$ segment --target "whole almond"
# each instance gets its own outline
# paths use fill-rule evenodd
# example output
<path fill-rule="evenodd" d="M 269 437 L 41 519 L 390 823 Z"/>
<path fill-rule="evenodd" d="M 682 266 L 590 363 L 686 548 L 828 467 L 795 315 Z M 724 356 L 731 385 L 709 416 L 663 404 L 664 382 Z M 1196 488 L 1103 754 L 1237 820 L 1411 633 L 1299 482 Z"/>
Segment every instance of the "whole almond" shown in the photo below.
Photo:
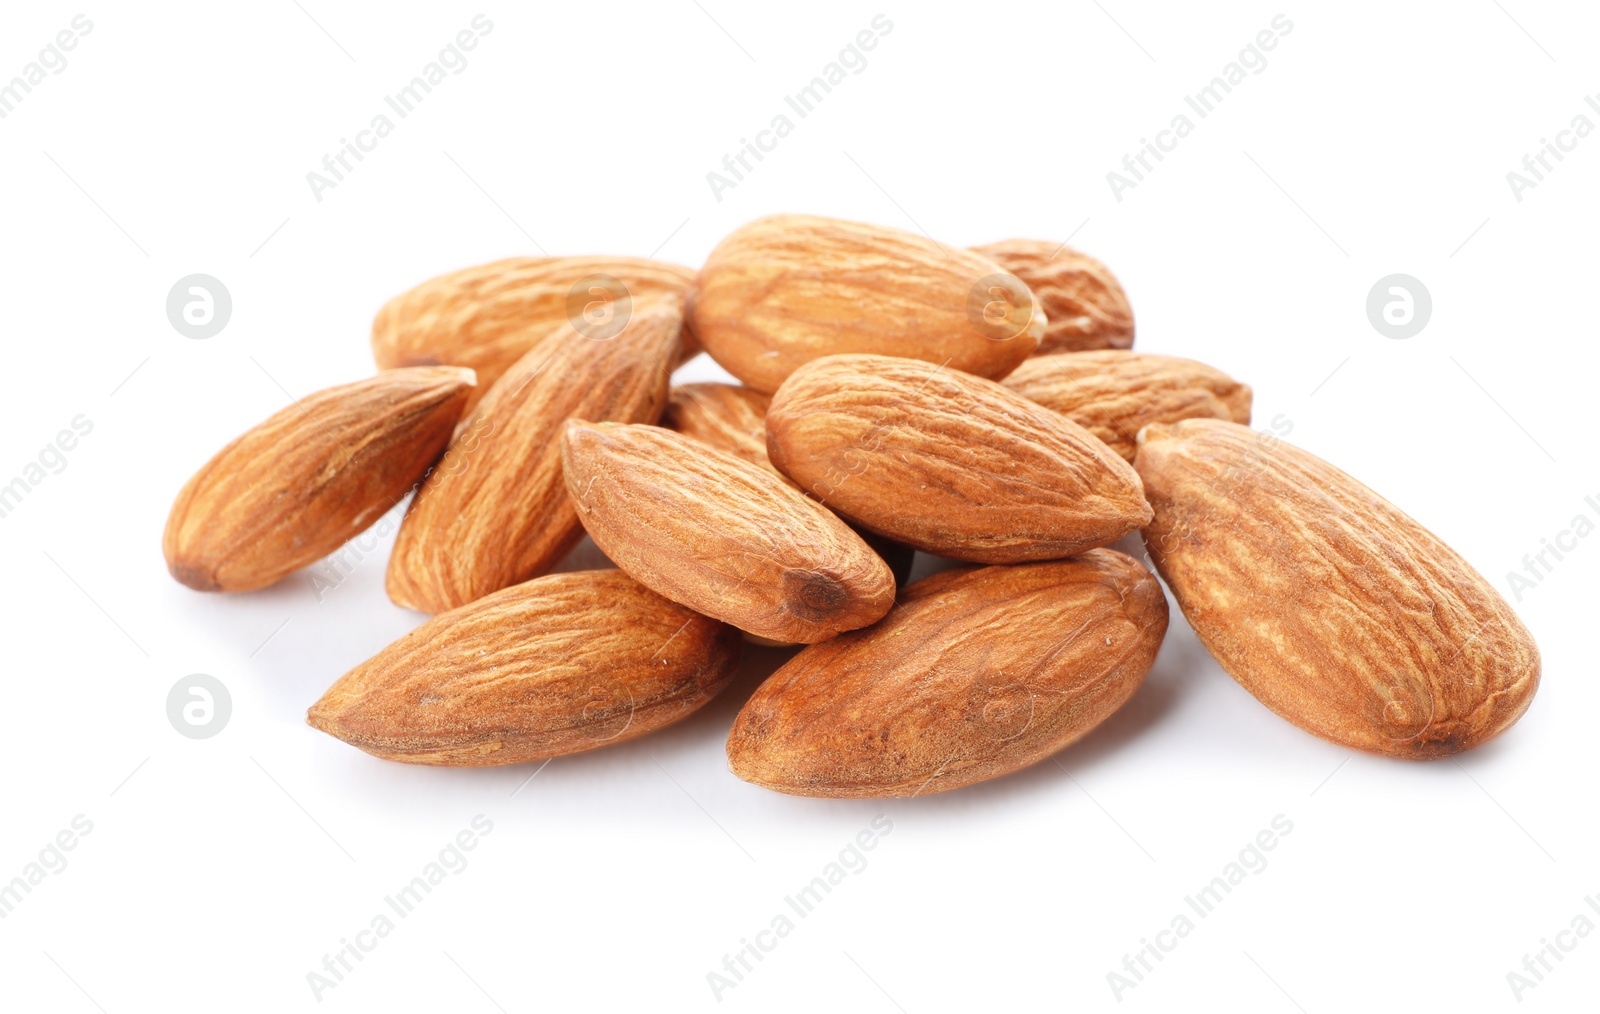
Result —
<path fill-rule="evenodd" d="M 894 604 L 895 581 L 887 565 L 842 521 L 759 466 L 666 429 L 652 426 L 596 425 L 575 420 L 567 424 L 563 453 L 567 487 L 583 524 L 598 547 L 623 570 L 661 595 L 760 637 L 787 643 L 812 643 L 876 621 Z"/>
<path fill-rule="evenodd" d="M 636 738 L 687 716 L 719 693 L 730 681 L 741 648 L 737 632 L 650 592 L 617 570 L 559 573 L 517 585 L 431 619 L 339 679 L 307 713 L 310 725 L 378 757 L 410 763 L 455 766 L 504 765 L 576 752 Z"/>
<path fill-rule="evenodd" d="M 1248 425 L 1252 400 L 1251 389 L 1214 368 L 1189 359 L 1120 350 L 1105 350 L 1038 356 L 1027 361 L 1002 381 L 1006 387 L 1079 423 L 1129 461 L 1134 461 L 1138 432 L 1145 424 L 1177 422 L 1189 418 L 1218 418 Z"/>
<path fill-rule="evenodd" d="M 388 370 L 367 380 L 319 391 L 278 412 L 222 449 L 186 483 L 171 509 L 163 537 L 163 550 L 170 573 L 184 585 L 203 591 L 247 591 L 264 587 L 336 550 L 401 501 L 443 451 L 475 384 L 472 371 L 451 366 Z"/>
<path fill-rule="evenodd" d="M 770 393 L 801 364 L 828 354 L 862 352 L 917 358 L 988 377 L 1001 377 L 1034 352 L 1045 325 L 1044 315 L 1024 284 L 990 260 L 968 251 L 945 248 L 921 236 L 889 228 L 810 216 L 778 215 L 751 222 L 727 236 L 709 255 L 686 299 L 686 324 L 713 359 L 750 387 Z"/>
<path fill-rule="evenodd" d="M 763 683 L 736 718 L 726 746 L 731 768 L 740 778 L 781 792 L 813 796 L 914 796 L 952 789 L 1020 770 L 1061 750 L 1105 720 L 1135 693 L 1155 659 L 1169 621 L 1165 598 L 1152 574 L 1124 554 L 1099 548 L 1072 560 L 945 571 L 906 587 L 895 609 L 876 625 L 804 649 Z"/>
<path fill-rule="evenodd" d="M 1036 240 L 1014 239 L 971 248 L 976 252 L 989 258 L 1024 282 L 1036 296 L 1048 320 L 1037 354 L 1110 348 L 1130 348 L 1134 341 L 1134 319 L 1127 296 L 1113 274 L 1099 260 L 1060 244 Z"/>
<path fill-rule="evenodd" d="M 676 309 L 660 303 L 635 312 L 620 336 L 595 340 L 565 325 L 508 370 L 463 422 L 454 441 L 417 496 L 400 529 L 389 564 L 387 588 L 394 603 L 425 612 L 439 612 L 550 571 L 582 537 L 582 530 L 562 482 L 560 440 L 562 424 L 570 417 L 636 422 L 656 421 L 665 403 L 672 363 L 677 353 L 681 321 Z"/>
<path fill-rule="evenodd" d="M 928 553 L 983 563 L 1008 563 L 1064 557 L 1109 543 L 1144 525 L 1151 516 L 1134 469 L 1083 427 L 997 383 L 915 360 L 869 355 L 840 355 L 817 360 L 796 371 L 775 395 L 766 419 L 769 455 L 775 465 L 839 515 Z"/>
<path fill-rule="evenodd" d="M 1508 728 L 1526 710 L 1539 682 L 1540 658 L 1532 637 L 1500 595 L 1463 559 L 1417 522 L 1346 473 L 1274 436 L 1221 420 L 1195 419 L 1170 425 L 1152 424 L 1141 433 L 1136 463 L 1156 515 L 1144 534 L 1149 553 L 1199 638 L 1231 676 L 1275 712 L 1303 729 L 1345 747 L 1410 759 L 1440 758 L 1476 746 Z"/>
<path fill-rule="evenodd" d="M 379 310 L 372 327 L 372 346 L 379 368 L 440 364 L 467 366 L 477 370 L 481 394 L 541 339 L 566 323 L 595 338 L 619 332 L 629 315 L 657 297 L 680 301 L 695 272 L 675 264 L 638 258 L 585 256 L 581 257 L 522 257 L 495 261 L 436 277 L 390 300 Z"/>

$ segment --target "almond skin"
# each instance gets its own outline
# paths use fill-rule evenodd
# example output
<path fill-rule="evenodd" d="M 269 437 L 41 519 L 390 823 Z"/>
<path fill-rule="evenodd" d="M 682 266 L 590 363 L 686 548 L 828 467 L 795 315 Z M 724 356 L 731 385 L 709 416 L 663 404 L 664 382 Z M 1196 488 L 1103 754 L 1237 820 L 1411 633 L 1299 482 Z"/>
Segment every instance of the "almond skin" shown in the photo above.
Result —
<path fill-rule="evenodd" d="M 1124 554 L 1099 548 L 1072 560 L 948 570 L 907 586 L 894 610 L 876 625 L 804 649 L 763 683 L 736 718 L 726 746 L 730 765 L 737 777 L 780 792 L 812 796 L 853 797 L 910 796 L 945 791 L 1018 771 L 1059 751 L 1104 721 L 1135 693 L 1155 659 L 1169 620 L 1166 601 L 1153 575 Z"/>
<path fill-rule="evenodd" d="M 716 383 L 695 383 L 672 387 L 662 425 L 712 446 L 736 455 L 769 471 L 786 484 L 795 486 L 795 482 L 772 466 L 766 450 L 765 416 L 771 397 L 741 386 Z M 852 526 L 868 545 L 888 563 L 899 587 L 905 584 L 914 563 L 914 550 L 910 547 L 863 529 Z"/>
<path fill-rule="evenodd" d="M 1130 348 L 1134 341 L 1134 318 L 1127 296 L 1113 274 L 1099 260 L 1060 244 L 1037 240 L 1014 239 L 971 248 L 1022 280 L 1036 296 L 1048 320 L 1037 354 L 1112 348 Z"/>
<path fill-rule="evenodd" d="M 504 765 L 576 752 L 635 738 L 688 716 L 720 692 L 731 680 L 740 650 L 738 633 L 654 594 L 617 570 L 555 574 L 511 587 L 429 620 L 338 680 L 308 712 L 308 724 L 380 758 L 419 764 L 458 766 Z"/>
<path fill-rule="evenodd" d="M 560 428 L 569 417 L 653 423 L 666 402 L 670 371 L 679 347 L 680 317 L 675 309 L 659 303 L 635 312 L 621 335 L 605 340 L 593 340 L 565 325 L 508 370 L 464 421 L 445 455 L 421 489 L 400 528 L 389 564 L 386 589 L 394 603 L 424 612 L 441 612 L 550 571 L 583 536 L 561 476 Z"/>
<path fill-rule="evenodd" d="M 226 446 L 188 481 L 173 504 L 163 537 L 163 550 L 170 573 L 183 584 L 200 591 L 248 591 L 264 587 L 330 553 L 360 533 L 405 496 L 442 453 L 475 385 L 472 371 L 451 366 L 388 370 L 370 379 L 317 392 L 280 411 Z"/>
<path fill-rule="evenodd" d="M 604 320 L 607 313 L 637 311 L 651 298 L 665 297 L 678 302 L 695 275 L 692 269 L 669 263 L 638 258 L 585 256 L 581 257 L 522 257 L 495 261 L 436 277 L 390 300 L 379 310 L 372 327 L 372 348 L 379 367 L 445 364 L 472 367 L 479 375 L 480 395 L 542 338 L 572 320 Z M 585 280 L 601 282 L 598 286 L 581 285 Z M 621 283 L 620 291 L 608 279 Z"/>
<path fill-rule="evenodd" d="M 813 496 L 845 518 L 928 553 L 981 563 L 1010 563 L 1064 557 L 1107 544 L 1144 525 L 1151 516 L 1133 468 L 1080 425 L 996 383 L 915 360 L 866 355 L 840 355 L 817 360 L 796 371 L 774 397 L 767 416 L 768 450 L 773 463 Z"/>
<path fill-rule="evenodd" d="M 669 393 L 669 400 L 660 424 L 711 446 L 736 455 L 771 472 L 787 484 L 792 482 L 774 467 L 767 456 L 764 419 L 771 400 L 769 395 L 742 386 L 708 382 L 674 386 Z"/>
<path fill-rule="evenodd" d="M 709 255 L 685 301 L 687 327 L 713 359 L 751 388 L 770 393 L 801 364 L 828 354 L 863 352 L 917 358 L 988 377 L 1001 378 L 1034 352 L 1045 327 L 1045 316 L 1023 283 L 991 261 L 972 252 L 945 248 L 921 236 L 889 228 L 811 216 L 778 215 L 751 222 L 727 236 Z"/>
<path fill-rule="evenodd" d="M 1299 727 L 1341 746 L 1408 759 L 1438 758 L 1474 747 L 1508 728 L 1527 709 L 1539 682 L 1540 660 L 1534 640 L 1503 598 L 1463 559 L 1410 517 L 1344 472 L 1268 434 L 1217 419 L 1149 425 L 1141 432 L 1136 463 L 1156 515 L 1144 532 L 1148 551 L 1199 638 L 1226 671 L 1267 706 Z"/>
<path fill-rule="evenodd" d="M 896 583 L 887 565 L 844 522 L 758 466 L 669 430 L 652 426 L 596 425 L 575 420 L 567 424 L 563 452 L 567 487 L 583 524 L 598 547 L 623 570 L 661 595 L 758 636 L 785 643 L 812 643 L 876 621 L 893 605 Z"/>
<path fill-rule="evenodd" d="M 1039 356 L 1030 359 L 1002 381 L 1006 387 L 1079 423 L 1131 463 L 1135 458 L 1138 431 L 1146 424 L 1175 422 L 1190 418 L 1218 418 L 1249 425 L 1252 389 L 1210 366 L 1188 359 L 1120 350 L 1104 350 Z"/>

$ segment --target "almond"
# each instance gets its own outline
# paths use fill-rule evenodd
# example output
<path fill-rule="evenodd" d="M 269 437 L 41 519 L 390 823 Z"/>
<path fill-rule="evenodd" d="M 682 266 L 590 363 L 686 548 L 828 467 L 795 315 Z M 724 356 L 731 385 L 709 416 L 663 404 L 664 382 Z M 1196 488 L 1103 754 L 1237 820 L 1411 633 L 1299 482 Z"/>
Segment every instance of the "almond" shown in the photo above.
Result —
<path fill-rule="evenodd" d="M 565 323 L 595 337 L 619 332 L 630 314 L 655 297 L 679 301 L 694 275 L 692 269 L 669 263 L 638 258 L 585 256 L 581 257 L 524 257 L 501 260 L 438 276 L 390 300 L 379 311 L 372 326 L 372 348 L 379 367 L 446 364 L 472 367 L 478 373 L 481 394 L 541 339 Z"/>
<path fill-rule="evenodd" d="M 425 612 L 439 612 L 550 571 L 582 537 L 582 530 L 561 478 L 560 426 L 570 417 L 633 422 L 656 421 L 665 403 L 672 363 L 677 353 L 681 323 L 677 310 L 662 303 L 637 311 L 619 336 L 598 341 L 564 325 L 507 371 L 462 424 L 458 434 L 416 498 L 400 529 L 389 564 L 387 588 L 394 603 Z"/>
<path fill-rule="evenodd" d="M 865 352 L 917 358 L 988 377 L 1002 377 L 1034 352 L 1045 325 L 1044 315 L 1024 284 L 984 256 L 943 247 L 923 237 L 893 229 L 812 216 L 782 215 L 759 219 L 731 233 L 710 253 L 686 299 L 686 324 L 716 362 L 750 387 L 770 393 L 802 363 L 828 354 Z"/>
<path fill-rule="evenodd" d="M 1134 317 L 1124 290 L 1106 266 L 1096 259 L 1064 245 L 1038 240 L 1014 239 L 971 248 L 975 252 L 988 257 L 1026 284 L 1037 298 L 1048 321 L 1037 354 L 1112 348 L 1130 348 L 1134 341 Z"/>
<path fill-rule="evenodd" d="M 575 420 L 567 424 L 563 452 L 567 488 L 582 521 L 596 545 L 623 570 L 661 595 L 758 636 L 786 643 L 812 643 L 876 621 L 893 605 L 895 582 L 886 563 L 837 517 L 755 464 L 658 426 L 594 425 Z"/>
<path fill-rule="evenodd" d="M 727 742 L 730 767 L 739 778 L 782 792 L 812 796 L 910 796 L 953 789 L 1020 770 L 1055 753 L 1096 727 L 1134 694 L 1154 661 L 1168 622 L 1167 603 L 1154 577 L 1131 557 L 1099 548 L 1076 559 L 1010 566 L 972 567 L 943 572 L 907 586 L 894 610 L 876 625 L 804 649 L 763 683 L 738 714 Z"/>
<path fill-rule="evenodd" d="M 222 449 L 188 481 L 173 504 L 163 536 L 163 550 L 170 573 L 183 584 L 201 591 L 247 591 L 264 587 L 330 553 L 361 532 L 406 495 L 443 451 L 475 385 L 472 370 L 448 367 L 388 370 L 370 379 L 317 392 L 280 411 Z"/>
<path fill-rule="evenodd" d="M 554 574 L 506 589 L 429 620 L 338 680 L 308 712 L 308 724 L 380 758 L 411 763 L 454 766 L 502 765 L 572 753 L 635 738 L 687 717 L 729 684 L 741 648 L 734 630 L 660 597 L 616 570 Z"/>
<path fill-rule="evenodd" d="M 1469 564 L 1416 521 L 1341 470 L 1272 436 L 1224 420 L 1196 419 L 1169 425 L 1153 423 L 1141 432 L 1136 462 L 1155 512 L 1144 536 L 1150 555 L 1200 639 L 1228 673 L 1272 710 L 1304 730 L 1348 748 L 1412 759 L 1438 758 L 1476 746 L 1508 728 L 1527 708 L 1539 682 L 1540 655 L 1529 633 L 1499 594 Z"/>
<path fill-rule="evenodd" d="M 1175 422 L 1189 418 L 1221 418 L 1248 425 L 1252 400 L 1251 389 L 1214 368 L 1189 359 L 1119 350 L 1105 350 L 1038 356 L 1027 361 L 1002 381 L 1006 387 L 1079 423 L 1131 463 L 1135 457 L 1137 432 L 1146 424 Z"/>
<path fill-rule="evenodd" d="M 773 464 L 842 517 L 928 553 L 983 563 L 1008 563 L 1063 557 L 1109 543 L 1145 524 L 1151 516 L 1134 469 L 1083 427 L 997 383 L 919 361 L 871 355 L 840 355 L 817 360 L 798 369 L 775 395 L 767 416 L 768 448 Z"/>

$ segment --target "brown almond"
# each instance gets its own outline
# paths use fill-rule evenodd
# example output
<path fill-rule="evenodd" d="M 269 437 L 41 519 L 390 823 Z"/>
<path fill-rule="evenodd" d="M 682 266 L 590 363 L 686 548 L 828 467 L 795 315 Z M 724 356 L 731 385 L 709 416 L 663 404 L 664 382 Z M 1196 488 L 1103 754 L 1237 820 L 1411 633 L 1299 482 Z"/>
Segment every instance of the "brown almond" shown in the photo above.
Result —
<path fill-rule="evenodd" d="M 163 550 L 170 573 L 181 583 L 200 591 L 247 591 L 264 587 L 336 550 L 401 501 L 443 451 L 475 385 L 472 371 L 451 366 L 388 370 L 370 379 L 317 392 L 278 412 L 222 449 L 186 483 L 171 510 L 163 537 Z"/>
<path fill-rule="evenodd" d="M 1079 423 L 1129 461 L 1134 461 L 1138 432 L 1145 424 L 1177 422 L 1189 418 L 1220 418 L 1247 425 L 1250 421 L 1252 390 L 1218 370 L 1194 360 L 1121 350 L 1062 353 L 1031 358 L 1002 381 L 1006 387 Z"/>
<path fill-rule="evenodd" d="M 1454 551 L 1399 509 L 1341 470 L 1271 435 L 1220 420 L 1196 419 L 1169 425 L 1152 423 L 1141 432 L 1136 462 L 1155 512 L 1144 538 L 1151 557 L 1199 638 L 1228 673 L 1272 710 L 1301 728 L 1341 746 L 1410 759 L 1439 758 L 1473 747 L 1507 729 L 1527 708 L 1539 683 L 1540 655 L 1528 631 L 1493 587 Z"/>
<path fill-rule="evenodd" d="M 307 713 L 308 724 L 378 757 L 410 763 L 455 766 L 502 765 L 572 753 L 632 739 L 682 719 L 712 699 L 731 679 L 741 647 L 736 631 L 658 596 L 617 570 L 554 574 L 506 589 L 430 619 L 339 679 Z"/>
<path fill-rule="evenodd" d="M 918 358 L 987 377 L 1003 377 L 1034 351 L 1045 326 L 1044 315 L 1024 284 L 987 258 L 896 229 L 812 216 L 778 215 L 751 222 L 727 236 L 709 255 L 686 299 L 686 325 L 711 357 L 750 387 L 770 393 L 801 364 L 829 354 L 863 352 Z"/>
<path fill-rule="evenodd" d="M 1008 563 L 1064 557 L 1110 543 L 1145 524 L 1151 516 L 1133 468 L 1083 427 L 997 383 L 915 360 L 867 355 L 840 355 L 817 360 L 798 369 L 775 395 L 767 416 L 768 450 L 773 463 L 809 493 L 843 517 L 928 553 L 983 563 Z"/>
<path fill-rule="evenodd" d="M 1134 318 L 1127 296 L 1113 274 L 1097 259 L 1061 244 L 1037 240 L 1013 239 L 970 248 L 975 252 L 988 257 L 1026 284 L 1037 298 L 1048 321 L 1037 354 L 1112 348 L 1130 348 L 1134 341 Z"/>
<path fill-rule="evenodd" d="M 1167 627 L 1167 602 L 1154 576 L 1125 554 L 1097 548 L 1073 560 L 959 569 L 937 574 L 904 588 L 896 608 L 877 624 L 804 649 L 763 683 L 738 714 L 727 742 L 730 767 L 740 778 L 787 794 L 839 797 L 915 796 L 952 789 L 1018 771 L 1055 753 L 1096 727 L 1133 695 L 1153 663 Z"/>
<path fill-rule="evenodd" d="M 652 299 L 665 297 L 678 302 L 695 275 L 692 269 L 661 261 L 624 257 L 583 256 L 579 257 L 519 257 L 492 262 L 438 276 L 390 300 L 379 310 L 372 327 L 372 348 L 379 367 L 444 364 L 467 366 L 477 371 L 481 396 L 513 364 L 543 338 L 565 323 L 595 338 L 618 334 L 630 315 Z"/>
<path fill-rule="evenodd" d="M 462 424 L 459 433 L 418 494 L 399 531 L 389 565 L 386 588 L 394 603 L 424 612 L 441 612 L 550 571 L 584 534 L 562 482 L 560 438 L 562 424 L 571 417 L 632 422 L 655 422 L 665 404 L 672 362 L 677 354 L 681 321 L 676 309 L 659 303 L 635 312 L 622 333 L 606 340 L 593 339 L 565 325 L 508 370 Z"/>
<path fill-rule="evenodd" d="M 756 635 L 785 643 L 812 643 L 876 621 L 893 605 L 896 583 L 887 565 L 842 521 L 758 465 L 656 426 L 596 425 L 575 420 L 566 426 L 563 454 L 567 487 L 583 524 L 598 547 L 623 570 L 665 597 Z"/>

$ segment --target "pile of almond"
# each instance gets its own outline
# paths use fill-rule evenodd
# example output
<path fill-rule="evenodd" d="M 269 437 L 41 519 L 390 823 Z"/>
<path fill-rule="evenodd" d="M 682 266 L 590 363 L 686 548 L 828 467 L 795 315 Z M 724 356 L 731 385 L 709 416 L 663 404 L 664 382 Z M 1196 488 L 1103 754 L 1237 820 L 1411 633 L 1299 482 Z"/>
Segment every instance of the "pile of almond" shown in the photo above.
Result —
<path fill-rule="evenodd" d="M 437 615 L 334 683 L 308 713 L 309 724 L 376 756 L 413 763 L 471 766 L 525 762 L 632 739 L 687 716 L 729 685 L 744 640 L 802 646 L 742 707 L 726 746 L 736 776 L 782 792 L 819 796 L 898 796 L 940 791 L 1007 774 L 1049 756 L 1093 729 L 1133 696 L 1155 660 L 1168 624 L 1167 597 L 1145 565 L 1107 546 L 1135 531 L 1201 641 L 1239 683 L 1289 722 L 1342 746 L 1405 758 L 1443 757 L 1490 740 L 1525 712 L 1539 682 L 1539 654 L 1527 630 L 1487 581 L 1425 528 L 1342 470 L 1249 426 L 1251 388 L 1194 360 L 1132 352 L 1134 320 L 1122 287 L 1099 261 L 1050 242 L 1012 241 L 961 251 L 892 229 L 800 215 L 757 220 L 725 238 L 699 270 L 628 258 L 520 258 L 441 276 L 389 301 L 373 324 L 378 376 L 303 398 L 223 448 L 178 494 L 162 544 L 172 576 L 196 590 L 259 589 L 332 552 L 413 492 L 388 565 L 387 589 L 395 604 Z M 674 368 L 703 351 L 744 384 L 670 384 Z M 619 569 L 552 573 L 586 532 Z M 914 551 L 972 563 L 906 584 Z"/>

